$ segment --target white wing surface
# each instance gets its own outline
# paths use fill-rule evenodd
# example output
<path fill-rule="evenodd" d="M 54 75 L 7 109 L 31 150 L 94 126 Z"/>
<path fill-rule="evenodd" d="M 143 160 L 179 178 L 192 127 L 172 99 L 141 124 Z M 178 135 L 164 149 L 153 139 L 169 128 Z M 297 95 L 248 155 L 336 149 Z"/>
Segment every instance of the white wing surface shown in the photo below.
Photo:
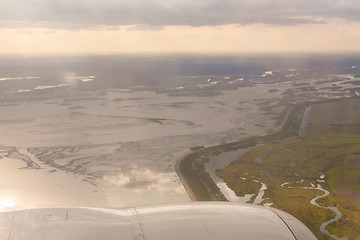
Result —
<path fill-rule="evenodd" d="M 114 210 L 87 208 L 51 208 L 20 210 L 0 213 L 0 240 L 186 240 L 237 240 L 241 239 L 294 240 L 311 240 L 316 238 L 307 227 L 291 215 L 275 209 L 252 205 L 211 202 L 197 202 L 185 204 L 143 207 Z"/>

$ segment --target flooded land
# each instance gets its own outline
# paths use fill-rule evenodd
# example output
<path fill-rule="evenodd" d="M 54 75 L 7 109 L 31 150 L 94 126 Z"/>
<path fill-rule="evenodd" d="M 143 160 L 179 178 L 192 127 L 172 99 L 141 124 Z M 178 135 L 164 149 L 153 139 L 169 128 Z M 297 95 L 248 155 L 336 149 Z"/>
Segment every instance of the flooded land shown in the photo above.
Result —
<path fill-rule="evenodd" d="M 255 145 L 267 147 L 266 140 L 257 138 L 276 132 L 284 126 L 284 120 L 295 104 L 358 98 L 360 58 L 342 56 L 333 58 L 330 62 L 320 56 L 287 57 L 193 56 L 130 57 L 126 56 L 89 56 L 85 57 L 64 57 L 19 59 L 14 57 L 4 57 L 0 59 L 0 208 L 5 209 L 18 209 L 30 207 L 63 206 L 83 206 L 116 208 L 163 203 L 186 202 L 190 199 L 175 169 L 177 161 L 187 155 L 195 147 L 205 148 L 238 141 L 244 139 L 255 139 Z M 253 177 L 249 169 L 246 175 L 241 175 L 243 181 L 253 181 L 245 188 L 235 192 L 223 185 L 225 200 L 231 193 L 235 202 L 245 196 L 241 201 L 250 201 L 262 204 L 268 203 L 280 207 L 270 196 L 272 184 L 265 179 Z M 217 170 L 223 168 L 242 155 L 246 157 L 254 151 L 249 149 L 245 154 L 243 150 L 219 165 L 207 165 L 209 172 L 215 179 Z M 267 160 L 264 153 L 251 164 L 266 165 Z M 296 170 L 300 163 L 294 159 L 285 164 Z M 331 174 L 320 168 L 313 174 L 318 179 L 320 170 L 326 175 L 324 182 Z M 310 122 L 304 131 L 304 140 L 312 131 Z M 222 158 L 219 153 L 209 156 L 210 161 L 217 157 Z M 284 177 L 278 186 L 293 179 Z M 342 193 L 351 195 L 348 188 L 341 188 Z M 310 111 L 309 119 L 312 120 L 315 104 Z M 344 235 L 327 230 L 332 234 L 340 237 Z M 332 195 L 334 191 L 322 185 Z M 310 197 L 318 190 L 311 190 Z M 323 217 L 320 221 L 324 222 L 329 218 Z M 285 192 L 292 189 L 280 188 Z M 340 205 L 338 210 L 345 214 Z"/>

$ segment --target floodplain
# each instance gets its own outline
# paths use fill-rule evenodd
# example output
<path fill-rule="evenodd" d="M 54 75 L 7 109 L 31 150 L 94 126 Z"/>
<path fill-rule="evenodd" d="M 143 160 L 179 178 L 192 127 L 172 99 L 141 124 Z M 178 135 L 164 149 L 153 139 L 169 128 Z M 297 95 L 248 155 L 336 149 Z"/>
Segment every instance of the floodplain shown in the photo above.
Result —
<path fill-rule="evenodd" d="M 255 147 L 223 169 L 216 172 L 238 196 L 257 193 L 261 186 L 259 182 L 265 183 L 267 186 L 262 203 L 285 211 L 295 216 L 308 226 L 319 239 L 357 239 L 360 235 L 360 131 L 360 99 L 341 101 L 335 101 L 312 105 L 306 130 L 304 137 L 296 137 L 265 144 Z M 255 197 L 252 197 L 249 202 L 253 202 Z M 339 215 L 335 209 L 339 211 L 341 215 Z"/>

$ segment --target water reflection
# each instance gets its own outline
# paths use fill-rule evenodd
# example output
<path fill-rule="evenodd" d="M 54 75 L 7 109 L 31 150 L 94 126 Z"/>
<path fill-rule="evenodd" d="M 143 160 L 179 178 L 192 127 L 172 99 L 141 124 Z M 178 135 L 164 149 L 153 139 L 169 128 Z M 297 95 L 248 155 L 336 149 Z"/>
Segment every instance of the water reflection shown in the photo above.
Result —
<path fill-rule="evenodd" d="M 242 156 L 251 149 L 253 148 L 251 146 L 250 148 L 240 149 L 233 151 L 220 153 L 219 155 L 210 157 L 209 161 L 205 165 L 205 171 L 208 172 L 213 180 L 217 185 L 228 201 L 238 203 L 245 203 L 249 201 L 253 195 L 253 194 L 246 195 L 242 197 L 238 197 L 231 188 L 229 188 L 222 178 L 221 178 L 216 175 L 216 171 L 217 169 L 221 169 L 225 167 L 231 163 L 232 161 L 236 160 Z"/>

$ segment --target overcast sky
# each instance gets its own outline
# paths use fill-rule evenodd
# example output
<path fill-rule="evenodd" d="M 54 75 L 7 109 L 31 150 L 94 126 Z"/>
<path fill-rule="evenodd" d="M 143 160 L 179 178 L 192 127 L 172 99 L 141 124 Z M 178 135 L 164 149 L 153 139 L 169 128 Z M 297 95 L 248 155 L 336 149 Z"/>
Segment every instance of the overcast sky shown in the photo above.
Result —
<path fill-rule="evenodd" d="M 0 53 L 106 53 L 176 52 L 229 52 L 294 51 L 360 51 L 360 0 L 354 0 L 166 0 L 0 0 Z"/>

